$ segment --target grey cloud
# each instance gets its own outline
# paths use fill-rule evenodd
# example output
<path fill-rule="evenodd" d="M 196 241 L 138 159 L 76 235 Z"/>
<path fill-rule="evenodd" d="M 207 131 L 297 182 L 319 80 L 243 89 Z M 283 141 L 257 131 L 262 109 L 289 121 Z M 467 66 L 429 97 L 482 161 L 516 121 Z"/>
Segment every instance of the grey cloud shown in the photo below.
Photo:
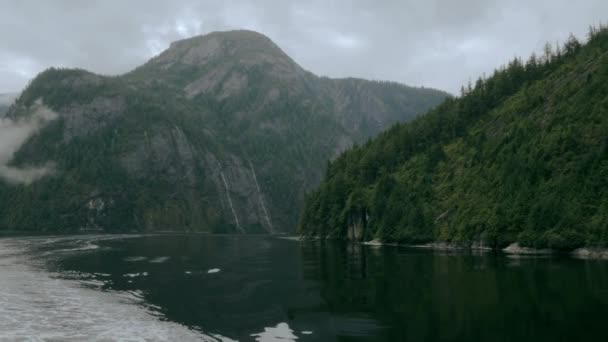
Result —
<path fill-rule="evenodd" d="M 31 113 L 18 119 L 4 118 L 0 118 L 0 177 L 6 181 L 13 184 L 29 184 L 47 175 L 51 174 L 54 170 L 54 165 L 51 161 L 40 167 L 32 167 L 20 168 L 9 165 L 14 155 L 27 140 L 30 137 L 37 132 L 49 122 L 56 119 L 58 115 L 43 104 L 38 100 L 32 107 L 28 109 Z"/>
<path fill-rule="evenodd" d="M 0 106 L 10 106 L 14 101 L 17 98 L 17 94 L 15 93 L 9 93 L 5 94 L 0 94 Z"/>
<path fill-rule="evenodd" d="M 304 67 L 318 74 L 335 77 L 353 76 L 373 79 L 392 80 L 412 85 L 422 85 L 456 92 L 462 84 L 492 70 L 515 55 L 526 56 L 535 51 L 540 51 L 545 42 L 565 41 L 570 31 L 583 38 L 589 24 L 597 24 L 608 11 L 608 2 L 604 0 L 583 0 L 574 2 L 567 0 L 424 0 L 352 0 L 321 1 L 244 0 L 210 1 L 184 0 L 81 1 L 73 0 L 42 1 L 30 0 L 8 0 L 0 2 L 0 18 L 3 28 L 0 32 L 0 92 L 18 91 L 38 72 L 49 66 L 81 67 L 103 74 L 123 73 L 142 63 L 168 46 L 171 41 L 212 31 L 242 28 L 256 30 L 267 35 Z"/>

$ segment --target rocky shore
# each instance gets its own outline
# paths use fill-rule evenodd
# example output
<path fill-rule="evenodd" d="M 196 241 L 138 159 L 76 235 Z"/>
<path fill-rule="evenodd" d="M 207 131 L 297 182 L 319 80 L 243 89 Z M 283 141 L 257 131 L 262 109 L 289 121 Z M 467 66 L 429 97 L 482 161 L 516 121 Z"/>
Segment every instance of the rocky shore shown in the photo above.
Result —
<path fill-rule="evenodd" d="M 467 250 L 480 251 L 493 251 L 492 247 L 479 243 L 474 243 L 469 245 L 445 242 L 434 242 L 423 244 L 409 244 L 389 243 L 383 242 L 377 239 L 362 242 L 363 245 L 374 246 L 397 246 L 413 248 L 430 249 L 442 251 L 463 251 Z M 563 254 L 563 252 L 547 248 L 540 249 L 522 246 L 518 243 L 513 243 L 499 251 L 508 255 L 533 256 L 541 256 Z M 573 257 L 580 259 L 597 259 L 608 260 L 608 249 L 604 248 L 599 248 L 585 247 L 576 249 L 567 254 Z"/>

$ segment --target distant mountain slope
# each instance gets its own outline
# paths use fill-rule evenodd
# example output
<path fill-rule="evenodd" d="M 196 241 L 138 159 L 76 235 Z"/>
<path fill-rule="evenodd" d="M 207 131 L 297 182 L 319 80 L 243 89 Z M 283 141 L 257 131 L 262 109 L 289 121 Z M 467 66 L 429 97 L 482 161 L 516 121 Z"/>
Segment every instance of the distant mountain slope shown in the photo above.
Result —
<path fill-rule="evenodd" d="M 119 77 L 104 77 L 82 70 L 50 69 L 39 75 L 23 93 L 6 117 L 17 122 L 36 116 L 31 113 L 42 105 L 55 112 L 57 117 L 31 136 L 10 161 L 12 176 L 27 167 L 46 165 L 55 172 L 28 185 L 0 181 L 0 229 L 71 230 L 83 228 L 113 230 L 189 230 L 223 232 L 282 232 L 294 230 L 305 192 L 313 189 L 320 180 L 328 161 L 357 141 L 362 141 L 394 123 L 409 120 L 441 102 L 448 95 L 441 91 L 353 79 L 336 80 L 318 77 L 300 67 L 267 37 L 251 31 L 218 32 L 173 43 L 170 48 L 133 71 Z"/>
<path fill-rule="evenodd" d="M 302 235 L 413 243 L 440 241 L 468 245 L 479 243 L 498 248 L 514 241 L 527 246 L 569 249 L 585 245 L 592 246 L 608 244 L 608 29 L 591 29 L 589 42 L 582 47 L 572 36 L 563 48 L 539 58 L 533 56 L 525 63 L 515 60 L 492 76 L 463 91 L 463 97 L 448 100 L 440 106 L 410 123 L 396 125 L 369 143 L 349 150 L 332 163 L 319 189 L 307 197 L 300 227 Z"/>

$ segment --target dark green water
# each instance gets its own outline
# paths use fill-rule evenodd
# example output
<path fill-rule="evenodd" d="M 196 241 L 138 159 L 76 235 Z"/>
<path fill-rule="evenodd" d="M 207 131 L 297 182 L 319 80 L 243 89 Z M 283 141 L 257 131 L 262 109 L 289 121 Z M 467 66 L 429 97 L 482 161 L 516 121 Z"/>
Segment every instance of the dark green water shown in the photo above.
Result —
<path fill-rule="evenodd" d="M 334 243 L 304 243 L 265 237 L 212 236 L 149 236 L 134 238 L 103 240 L 94 242 L 101 248 L 55 254 L 46 261 L 48 271 L 57 271 L 60 278 L 73 278 L 77 273 L 79 281 L 96 280 L 97 291 L 117 293 L 136 291 L 143 299 L 143 305 L 154 310 L 160 319 L 180 323 L 201 334 L 218 334 L 238 341 L 254 341 L 256 334 L 285 322 L 299 341 L 608 341 L 608 262 L 575 260 L 567 258 L 509 258 L 503 255 L 450 254 L 396 247 L 376 247 Z M 31 253 L 42 259 L 47 253 L 74 243 L 74 241 L 33 246 Z"/>

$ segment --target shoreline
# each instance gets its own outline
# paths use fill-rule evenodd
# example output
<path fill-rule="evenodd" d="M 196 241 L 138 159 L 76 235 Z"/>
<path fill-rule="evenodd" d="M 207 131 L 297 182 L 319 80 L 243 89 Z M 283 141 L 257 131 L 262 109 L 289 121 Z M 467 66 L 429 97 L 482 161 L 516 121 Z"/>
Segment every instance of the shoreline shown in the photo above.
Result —
<path fill-rule="evenodd" d="M 480 244 L 473 244 L 469 246 L 465 245 L 452 243 L 442 242 L 433 242 L 422 244 L 413 244 L 391 243 L 386 243 L 376 239 L 364 242 L 360 244 L 371 246 L 382 246 L 403 247 L 423 249 L 444 250 L 463 251 L 467 250 L 490 251 L 494 250 L 490 247 Z"/>
<path fill-rule="evenodd" d="M 508 256 L 531 257 L 537 256 L 566 255 L 572 258 L 584 260 L 608 260 L 608 248 L 602 248 L 586 246 L 569 251 L 561 251 L 547 248 L 539 249 L 521 246 L 519 243 L 512 243 L 505 248 L 497 249 L 479 243 L 475 243 L 468 245 L 444 242 L 433 242 L 422 244 L 407 244 L 392 242 L 383 242 L 377 239 L 368 241 L 354 242 L 362 245 L 380 247 L 384 246 L 391 247 L 400 247 L 431 250 L 442 251 L 452 251 L 499 252 Z M 107 233 L 103 232 L 73 232 L 67 233 L 4 231 L 0 231 L 0 239 L 7 238 L 36 238 L 51 237 L 74 236 L 102 236 L 106 235 L 139 236 L 188 235 L 229 236 L 268 236 L 278 239 L 299 242 L 314 242 L 324 240 L 318 237 L 308 237 L 284 235 L 250 234 L 215 234 L 207 232 L 184 232 L 172 231 L 138 232 Z M 325 239 L 328 240 L 338 240 L 336 239 Z"/>
<path fill-rule="evenodd" d="M 508 256 L 531 257 L 536 257 L 556 255 L 567 255 L 572 258 L 586 260 L 608 260 L 608 248 L 583 247 L 567 252 L 560 251 L 546 248 L 544 249 L 539 249 L 521 246 L 517 243 L 513 243 L 506 247 L 501 249 L 496 249 L 480 244 L 473 244 L 469 246 L 458 244 L 439 242 L 434 242 L 423 244 L 412 244 L 386 243 L 376 239 L 369 241 L 361 242 L 361 245 L 381 247 L 385 246 L 392 247 L 401 247 L 423 249 L 442 251 L 462 251 L 491 252 L 496 251 Z"/>

